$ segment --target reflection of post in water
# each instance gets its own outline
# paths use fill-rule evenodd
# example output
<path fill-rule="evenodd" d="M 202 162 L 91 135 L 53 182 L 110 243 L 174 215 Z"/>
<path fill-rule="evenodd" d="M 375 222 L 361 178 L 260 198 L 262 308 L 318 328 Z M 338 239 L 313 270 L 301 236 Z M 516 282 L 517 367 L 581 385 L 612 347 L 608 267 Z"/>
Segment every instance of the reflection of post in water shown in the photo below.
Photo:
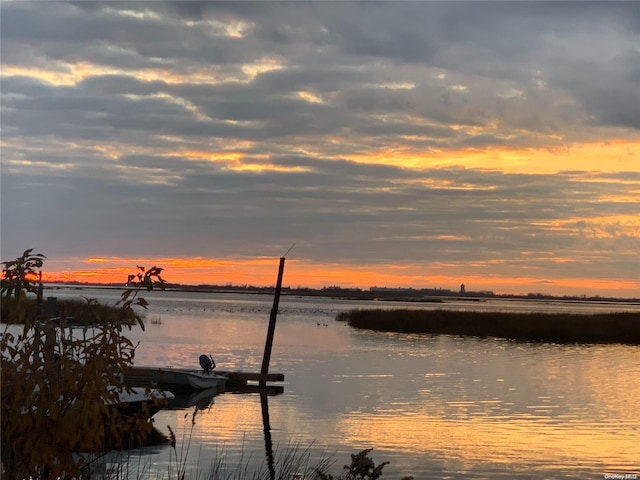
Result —
<path fill-rule="evenodd" d="M 268 397 L 266 391 L 260 393 L 262 412 L 263 426 L 265 445 L 265 449 L 270 480 L 275 480 L 275 472 L 273 450 L 269 414 Z"/>

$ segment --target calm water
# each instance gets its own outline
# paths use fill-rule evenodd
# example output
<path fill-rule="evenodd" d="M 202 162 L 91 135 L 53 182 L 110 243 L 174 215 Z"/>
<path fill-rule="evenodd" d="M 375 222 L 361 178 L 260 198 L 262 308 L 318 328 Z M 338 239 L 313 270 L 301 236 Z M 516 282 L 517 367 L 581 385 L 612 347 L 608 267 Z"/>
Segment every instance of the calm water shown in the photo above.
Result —
<path fill-rule="evenodd" d="M 603 311 L 620 310 L 618 305 L 519 301 L 462 302 L 446 304 L 415 304 L 359 302 L 285 296 L 281 298 L 270 371 L 285 373 L 284 394 L 267 397 L 270 433 L 276 457 L 291 444 L 310 449 L 311 460 L 333 455 L 335 464 L 331 472 L 336 476 L 351 454 L 369 447 L 376 462 L 388 461 L 385 478 L 396 479 L 412 474 L 416 479 L 523 478 L 602 478 L 609 473 L 640 473 L 640 346 L 564 346 L 549 344 L 522 344 L 502 340 L 389 334 L 355 330 L 333 319 L 338 312 L 360 307 L 461 308 L 465 309 Z M 151 303 L 145 332 L 134 331 L 130 337 L 141 342 L 136 354 L 136 365 L 196 367 L 200 353 L 211 353 L 220 368 L 260 371 L 272 297 L 259 295 L 199 294 L 176 292 L 151 292 L 144 297 Z M 193 479 L 198 469 L 206 470 L 218 454 L 232 470 L 240 463 L 265 465 L 265 436 L 260 394 L 217 394 L 209 408 L 199 411 L 190 435 L 191 443 L 186 462 Z M 149 478 L 160 478 L 176 466 L 168 447 L 157 447 L 130 452 L 129 463 L 133 478 L 141 476 L 135 465 L 141 465 Z M 166 434 L 168 425 L 176 432 L 179 443 L 189 437 L 192 408 L 162 411 L 155 415 L 155 425 Z M 102 300 L 117 299 L 117 292 L 101 290 L 58 290 L 44 294 L 62 297 L 80 294 Z M 639 305 L 623 307 L 640 311 Z"/>

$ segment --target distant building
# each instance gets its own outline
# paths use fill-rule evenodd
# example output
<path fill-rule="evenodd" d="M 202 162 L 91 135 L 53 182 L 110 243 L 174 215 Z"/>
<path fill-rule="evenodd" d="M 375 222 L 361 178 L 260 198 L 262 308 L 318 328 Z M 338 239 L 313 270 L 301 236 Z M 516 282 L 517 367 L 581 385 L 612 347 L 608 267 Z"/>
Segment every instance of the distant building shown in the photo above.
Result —
<path fill-rule="evenodd" d="M 465 286 L 463 282 L 460 286 L 460 290 L 459 293 L 461 294 L 465 294 L 466 292 Z"/>

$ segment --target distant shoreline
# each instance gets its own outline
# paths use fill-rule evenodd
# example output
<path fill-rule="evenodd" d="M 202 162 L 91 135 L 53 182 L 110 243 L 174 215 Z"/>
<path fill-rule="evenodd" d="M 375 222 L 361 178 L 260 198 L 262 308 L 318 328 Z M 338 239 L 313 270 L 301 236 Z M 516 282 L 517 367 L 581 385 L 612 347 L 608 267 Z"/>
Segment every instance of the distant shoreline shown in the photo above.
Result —
<path fill-rule="evenodd" d="M 511 299 L 548 301 L 610 303 L 640 304 L 640 298 L 625 298 L 594 296 L 555 296 L 543 294 L 495 294 L 491 292 L 472 292 L 460 293 L 445 289 L 382 288 L 365 290 L 354 288 L 326 287 L 319 289 L 282 287 L 282 295 L 315 296 L 320 297 L 353 300 L 392 301 L 432 303 L 444 303 L 448 301 L 459 301 L 480 302 L 490 299 L 507 300 Z M 166 284 L 166 290 L 188 292 L 211 293 L 258 294 L 274 295 L 275 287 L 242 286 L 226 285 L 194 285 Z M 85 289 L 127 289 L 126 284 L 95 284 L 75 282 L 47 282 L 43 283 L 45 289 L 53 290 L 63 288 L 80 290 Z"/>

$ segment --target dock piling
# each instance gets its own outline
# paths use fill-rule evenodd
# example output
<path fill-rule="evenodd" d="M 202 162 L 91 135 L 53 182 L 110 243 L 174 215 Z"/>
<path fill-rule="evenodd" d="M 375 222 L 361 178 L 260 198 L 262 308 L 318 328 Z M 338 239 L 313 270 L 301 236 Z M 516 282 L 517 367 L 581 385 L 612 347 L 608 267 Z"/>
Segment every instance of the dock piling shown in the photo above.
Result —
<path fill-rule="evenodd" d="M 271 311 L 265 346 L 262 365 L 260 373 L 264 375 L 268 374 L 269 365 L 273 342 L 276 322 L 279 304 L 279 300 L 281 292 L 283 274 L 285 261 L 284 255 L 280 260 L 277 282 L 274 297 L 273 306 Z M 259 386 L 266 386 L 265 382 L 261 381 Z"/>

